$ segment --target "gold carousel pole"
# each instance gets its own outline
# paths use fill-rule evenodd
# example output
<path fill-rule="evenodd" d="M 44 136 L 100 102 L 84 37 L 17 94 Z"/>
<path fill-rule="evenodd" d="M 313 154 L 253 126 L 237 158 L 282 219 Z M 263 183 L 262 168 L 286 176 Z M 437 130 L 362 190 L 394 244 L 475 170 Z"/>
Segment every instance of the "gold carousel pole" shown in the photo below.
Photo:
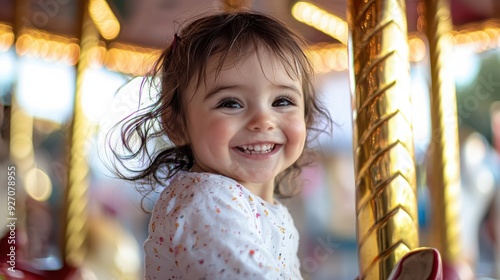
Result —
<path fill-rule="evenodd" d="M 414 157 L 410 91 L 409 62 L 407 39 L 406 9 L 404 0 L 348 0 L 348 19 L 351 30 L 349 48 L 351 63 L 351 76 L 353 95 L 356 197 L 357 235 L 359 259 L 359 279 L 387 279 L 398 260 L 404 255 L 419 245 L 416 194 L 416 177 Z"/>
<path fill-rule="evenodd" d="M 428 155 L 428 180 L 433 208 L 430 230 L 430 246 L 434 247 L 439 250 L 445 263 L 455 263 L 461 255 L 461 243 L 459 225 L 459 198 L 461 190 L 460 185 L 460 165 L 458 127 L 455 85 L 448 58 L 451 53 L 452 41 L 450 34 L 452 30 L 451 17 L 448 0 L 424 0 L 426 25 L 425 29 L 429 43 L 431 82 L 430 100 L 432 135 Z"/>
<path fill-rule="evenodd" d="M 93 23 L 90 19 L 88 10 L 89 0 L 80 0 L 81 15 L 80 54 L 76 70 L 76 89 L 74 103 L 74 112 L 70 130 L 68 180 L 65 195 L 65 200 L 63 246 L 63 256 L 65 261 L 72 265 L 78 266 L 82 264 L 86 254 L 86 246 L 85 242 L 87 235 L 87 212 L 88 200 L 87 196 L 88 186 L 87 176 L 89 171 L 86 161 L 85 150 L 85 143 L 87 139 L 88 128 L 86 119 L 82 111 L 81 99 L 83 78 L 85 71 L 89 65 L 89 51 L 94 47 L 98 45 L 99 39 L 99 35 Z"/>

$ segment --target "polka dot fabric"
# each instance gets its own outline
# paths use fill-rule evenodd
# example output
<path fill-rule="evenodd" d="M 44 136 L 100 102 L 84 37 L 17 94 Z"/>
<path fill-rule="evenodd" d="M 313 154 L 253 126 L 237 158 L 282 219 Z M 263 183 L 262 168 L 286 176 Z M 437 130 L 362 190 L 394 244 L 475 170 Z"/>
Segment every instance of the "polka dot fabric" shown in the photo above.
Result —
<path fill-rule="evenodd" d="M 146 279 L 302 279 L 299 270 L 300 263 L 297 256 L 298 244 L 298 232 L 286 207 L 278 202 L 272 204 L 263 200 L 232 179 L 223 176 L 206 173 L 183 172 L 178 174 L 161 194 L 153 210 L 149 228 L 149 235 L 144 245 L 146 266 L 145 273 Z"/>

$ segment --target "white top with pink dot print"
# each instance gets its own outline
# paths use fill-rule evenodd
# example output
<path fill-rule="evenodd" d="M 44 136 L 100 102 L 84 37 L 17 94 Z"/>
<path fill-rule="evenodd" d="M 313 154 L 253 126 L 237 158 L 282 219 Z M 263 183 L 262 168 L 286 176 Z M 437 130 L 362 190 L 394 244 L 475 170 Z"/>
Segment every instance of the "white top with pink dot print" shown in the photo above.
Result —
<path fill-rule="evenodd" d="M 174 177 L 169 186 L 161 194 L 153 210 L 149 228 L 149 236 L 144 245 L 146 266 L 145 273 L 146 279 L 302 279 L 299 269 L 300 263 L 297 255 L 298 247 L 298 232 L 286 207 L 278 202 L 274 204 L 266 202 L 232 179 L 218 175 L 205 173 L 181 172 Z"/>

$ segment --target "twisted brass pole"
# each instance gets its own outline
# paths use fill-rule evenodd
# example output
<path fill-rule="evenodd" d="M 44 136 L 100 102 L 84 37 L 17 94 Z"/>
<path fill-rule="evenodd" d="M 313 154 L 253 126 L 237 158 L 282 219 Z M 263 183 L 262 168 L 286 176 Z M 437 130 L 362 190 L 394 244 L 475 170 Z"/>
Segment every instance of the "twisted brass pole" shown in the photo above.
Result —
<path fill-rule="evenodd" d="M 89 171 L 88 166 L 86 161 L 85 146 L 87 139 L 88 128 L 87 121 L 83 113 L 81 102 L 82 86 L 84 74 L 89 65 L 89 53 L 92 48 L 98 45 L 99 35 L 93 23 L 89 17 L 88 10 L 88 0 L 81 0 L 81 13 L 80 55 L 76 70 L 76 87 L 73 117 L 70 130 L 69 153 L 68 180 L 65 193 L 65 200 L 63 246 L 63 255 L 65 260 L 69 263 L 77 266 L 81 265 L 86 255 L 87 219 L 87 215 L 88 197 L 87 199 L 88 185 L 87 176 Z"/>
<path fill-rule="evenodd" d="M 452 40 L 449 33 L 452 29 L 451 17 L 449 7 L 449 2 L 444 0 L 424 0 L 426 25 L 425 29 L 429 43 L 431 81 L 430 104 L 432 133 L 428 156 L 428 182 L 433 206 L 430 230 L 430 246 L 437 248 L 440 252 L 444 261 L 453 263 L 458 259 L 461 249 L 459 220 L 460 170 L 460 166 L 456 94 L 453 74 L 450 67 L 449 56 L 451 54 Z"/>
<path fill-rule="evenodd" d="M 351 62 L 351 79 L 353 85 L 354 134 L 356 190 L 357 238 L 358 242 L 360 279 L 387 279 L 396 262 L 405 254 L 419 245 L 416 197 L 416 186 L 410 94 L 409 61 L 407 39 L 406 9 L 404 0 L 349 0 L 348 5 L 348 17 L 351 35 L 349 46 Z"/>

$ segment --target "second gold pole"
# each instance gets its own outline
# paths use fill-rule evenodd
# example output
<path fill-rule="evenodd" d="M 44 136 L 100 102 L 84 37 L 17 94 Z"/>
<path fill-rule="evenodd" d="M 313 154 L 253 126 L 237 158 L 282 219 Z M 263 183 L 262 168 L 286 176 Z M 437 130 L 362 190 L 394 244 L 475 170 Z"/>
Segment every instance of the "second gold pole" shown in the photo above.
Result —
<path fill-rule="evenodd" d="M 353 95 L 356 192 L 357 238 L 359 249 L 359 279 L 387 279 L 398 260 L 405 254 L 419 245 L 416 194 L 416 178 L 414 156 L 410 93 L 409 62 L 407 38 L 406 9 L 405 0 L 349 0 L 348 5 L 348 17 L 350 28 L 350 36 L 349 48 L 351 63 L 351 78 Z"/>

